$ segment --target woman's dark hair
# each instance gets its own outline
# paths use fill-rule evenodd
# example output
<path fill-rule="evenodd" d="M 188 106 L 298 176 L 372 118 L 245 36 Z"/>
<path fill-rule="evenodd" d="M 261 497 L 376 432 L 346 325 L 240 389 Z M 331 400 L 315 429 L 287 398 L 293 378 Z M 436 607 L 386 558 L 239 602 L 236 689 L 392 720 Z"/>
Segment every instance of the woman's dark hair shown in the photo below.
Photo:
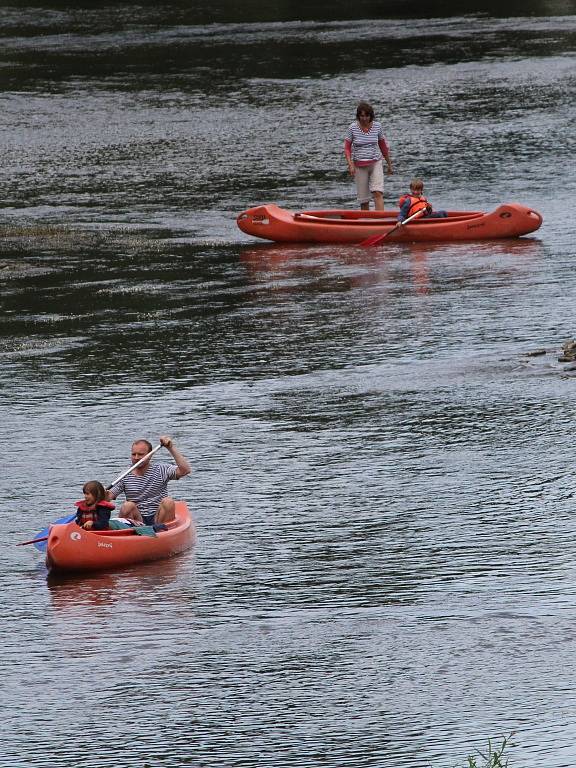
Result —
<path fill-rule="evenodd" d="M 88 493 L 92 494 L 95 500 L 95 504 L 105 500 L 106 495 L 106 491 L 104 487 L 100 482 L 96 481 L 89 481 L 83 485 L 83 493 Z"/>
<path fill-rule="evenodd" d="M 369 115 L 371 120 L 374 120 L 375 114 L 372 106 L 368 102 L 362 101 L 358 103 L 356 113 L 356 117 L 359 118 L 361 113 L 365 113 Z"/>

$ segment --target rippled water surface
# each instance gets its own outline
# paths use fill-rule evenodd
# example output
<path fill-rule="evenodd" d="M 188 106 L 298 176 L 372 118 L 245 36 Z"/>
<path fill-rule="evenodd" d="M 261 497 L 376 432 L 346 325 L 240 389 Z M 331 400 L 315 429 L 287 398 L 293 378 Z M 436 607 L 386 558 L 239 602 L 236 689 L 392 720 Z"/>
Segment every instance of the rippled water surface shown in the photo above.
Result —
<path fill-rule="evenodd" d="M 0 618 L 4 712 L 0 751 L 1 768 L 143 768 L 289 766 L 452 768 L 491 739 L 515 732 L 511 766 L 563 768 L 576 763 L 576 533 L 573 467 L 575 372 L 558 360 L 564 340 L 575 337 L 574 154 L 576 9 L 573 2 L 532 2 L 500 6 L 375 4 L 222 2 L 120 5 L 15 2 L 0 9 L 2 109 L 0 139 L 0 410 L 3 437 L 4 557 Z M 389 207 L 419 174 L 435 207 L 480 210 L 514 199 L 541 211 L 545 223 L 535 235 L 515 241 L 419 245 L 389 243 L 383 248 L 267 244 L 241 234 L 234 217 L 250 205 L 271 201 L 292 208 L 355 207 L 342 150 L 342 139 L 360 98 L 369 98 L 385 126 L 396 168 L 384 191 Z M 72 508 L 86 479 L 108 483 L 128 466 L 131 439 L 170 433 L 193 465 L 193 474 L 172 487 L 192 507 L 199 531 L 195 550 L 169 561 L 86 577 L 49 578 L 36 550 L 15 546 Z"/>

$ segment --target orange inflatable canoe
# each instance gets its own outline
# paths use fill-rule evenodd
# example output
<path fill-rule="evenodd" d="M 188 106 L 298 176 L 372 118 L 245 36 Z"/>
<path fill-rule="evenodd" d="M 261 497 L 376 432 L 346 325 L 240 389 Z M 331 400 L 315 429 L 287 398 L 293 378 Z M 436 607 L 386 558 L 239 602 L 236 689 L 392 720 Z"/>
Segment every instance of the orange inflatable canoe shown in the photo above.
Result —
<path fill-rule="evenodd" d="M 237 225 L 244 233 L 268 240 L 280 242 L 299 242 L 357 244 L 372 236 L 385 235 L 397 224 L 398 211 L 326 210 L 295 212 L 283 209 L 273 203 L 247 209 L 237 217 Z M 492 213 L 457 211 L 450 211 L 446 218 L 419 218 L 397 229 L 385 242 L 445 241 L 476 240 L 517 237 L 536 231 L 542 225 L 542 216 L 534 210 L 516 203 L 501 204 Z"/>
<path fill-rule="evenodd" d="M 86 531 L 73 522 L 52 525 L 49 530 L 46 554 L 46 565 L 52 571 L 80 571 L 112 569 L 136 563 L 167 558 L 189 549 L 195 542 L 195 525 L 185 502 L 176 502 L 176 519 L 170 522 L 166 531 L 157 532 L 155 537 L 137 534 L 131 529 L 96 531 Z"/>

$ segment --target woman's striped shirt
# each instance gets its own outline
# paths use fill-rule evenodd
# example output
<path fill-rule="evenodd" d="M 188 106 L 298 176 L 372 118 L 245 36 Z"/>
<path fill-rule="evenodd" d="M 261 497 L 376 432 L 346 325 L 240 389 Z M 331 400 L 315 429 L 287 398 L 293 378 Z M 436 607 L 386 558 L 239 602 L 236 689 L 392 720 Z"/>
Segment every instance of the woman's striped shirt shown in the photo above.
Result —
<path fill-rule="evenodd" d="M 357 166 L 368 165 L 382 159 L 381 142 L 383 142 L 383 146 L 387 148 L 386 140 L 383 133 L 383 129 L 381 123 L 377 121 L 373 121 L 368 132 L 364 132 L 356 120 L 349 127 L 346 138 L 346 141 L 350 143 L 353 161 Z"/>

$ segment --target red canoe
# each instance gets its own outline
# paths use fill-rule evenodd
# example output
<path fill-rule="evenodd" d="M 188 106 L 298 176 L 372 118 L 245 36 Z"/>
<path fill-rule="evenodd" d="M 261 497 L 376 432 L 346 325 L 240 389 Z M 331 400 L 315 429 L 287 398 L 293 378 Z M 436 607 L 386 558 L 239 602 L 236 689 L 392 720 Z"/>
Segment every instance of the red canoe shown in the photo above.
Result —
<path fill-rule="evenodd" d="M 360 243 L 369 237 L 387 234 L 397 223 L 398 211 L 329 210 L 292 212 L 271 203 L 246 210 L 237 217 L 238 227 L 247 234 L 269 240 L 281 242 L 345 243 L 351 244 Z M 398 241 L 402 242 L 476 240 L 518 237 L 537 230 L 541 226 L 542 217 L 538 212 L 517 203 L 502 204 L 492 213 L 456 211 L 449 211 L 447 218 L 419 218 L 396 230 L 385 242 Z"/>
<path fill-rule="evenodd" d="M 135 534 L 134 529 L 110 530 L 93 532 L 84 530 L 74 522 L 52 525 L 49 532 L 47 546 L 46 564 L 49 569 L 55 571 L 78 571 L 112 569 L 136 563 L 167 558 L 189 549 L 195 541 L 195 527 L 186 504 L 182 502 L 176 502 L 176 519 L 168 524 L 168 530 L 158 532 L 155 537 Z"/>

